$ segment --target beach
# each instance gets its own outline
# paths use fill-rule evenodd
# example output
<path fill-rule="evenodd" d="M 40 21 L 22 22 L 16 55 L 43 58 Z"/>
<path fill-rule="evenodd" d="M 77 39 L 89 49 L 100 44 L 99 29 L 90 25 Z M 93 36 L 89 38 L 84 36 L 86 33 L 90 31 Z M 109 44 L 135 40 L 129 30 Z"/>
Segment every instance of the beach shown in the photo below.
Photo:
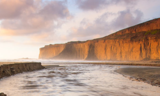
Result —
<path fill-rule="evenodd" d="M 136 68 L 120 68 L 114 71 L 121 74 L 125 76 L 128 76 L 128 78 L 133 80 L 136 79 L 138 81 L 143 81 L 148 83 L 152 85 L 156 85 L 160 86 L 160 74 L 159 76 L 160 70 L 160 63 L 159 63 L 160 61 L 113 61 L 115 62 L 111 61 L 70 61 L 72 62 L 65 61 L 61 62 L 57 61 L 59 62 L 54 62 L 54 65 L 44 63 L 44 65 L 42 62 L 42 66 L 46 67 L 44 68 L 58 67 L 60 63 L 61 64 L 96 64 L 113 65 L 122 65 L 127 66 L 125 65 L 130 66 L 137 66 Z M 27 64 L 36 63 L 34 62 L 0 62 L 0 66 L 4 65 L 8 65 L 23 64 Z M 138 68 L 138 66 L 148 66 L 150 67 L 144 68 Z M 14 66 L 17 67 L 19 66 Z"/>
<path fill-rule="evenodd" d="M 46 95 L 50 95 L 52 94 L 57 95 L 62 93 L 66 95 L 64 96 L 71 96 L 74 92 L 75 96 L 81 96 L 80 92 L 85 95 L 87 96 L 92 94 L 96 94 L 96 96 L 107 94 L 114 95 L 120 94 L 124 96 L 137 96 L 137 94 L 139 94 L 147 96 L 157 96 L 159 95 L 155 95 L 160 89 L 159 84 L 160 86 L 160 77 L 159 73 L 160 73 L 159 63 L 155 63 L 153 64 L 157 66 L 149 66 L 150 64 L 149 63 L 137 62 L 111 62 L 113 63 L 105 62 L 94 62 L 96 61 L 88 62 L 90 61 L 84 62 L 85 61 L 79 62 L 60 62 L 50 61 L 46 62 L 41 62 L 45 69 L 37 71 L 20 74 L 13 76 L 14 74 L 10 74 L 10 77 L 5 78 L 0 80 L 0 86 L 3 86 L 3 88 L 0 87 L 1 92 L 3 92 L 9 96 L 14 96 L 16 95 L 11 95 L 15 93 L 20 94 L 15 96 L 21 96 L 22 94 L 25 96 L 29 96 L 27 95 L 33 96 L 37 95 L 39 96 L 43 96 L 42 94 Z M 15 65 L 15 62 L 11 64 L 11 62 L 6 62 L 8 63 L 0 63 L 4 66 L 9 66 L 7 65 L 11 66 Z M 15 90 L 16 91 L 8 90 L 11 88 Z M 147 93 L 144 92 L 147 92 L 144 90 L 151 90 Z M 59 93 L 58 93 L 60 89 L 63 92 Z M 29 92 L 31 91 L 31 93 L 25 93 L 26 91 Z M 17 69 L 19 69 L 17 65 L 13 67 L 17 67 Z M 74 91 L 76 87 L 77 89 L 78 87 L 77 91 Z M 41 90 L 38 93 L 37 90 Z M 123 90 L 128 90 L 128 92 Z M 154 85 L 153 87 L 152 89 L 152 85 Z M 10 84 L 12 85 L 7 85 Z M 86 90 L 81 90 L 84 89 Z M 156 90 L 158 91 L 153 91 Z M 104 93 L 107 92 L 109 93 Z M 145 95 L 148 94 L 150 95 Z"/>
<path fill-rule="evenodd" d="M 123 75 L 132 80 L 144 82 L 155 86 L 159 86 L 160 88 L 160 68 L 159 67 L 155 68 L 151 67 L 152 68 L 121 68 L 117 70 L 114 70 L 117 72 Z"/>
<path fill-rule="evenodd" d="M 134 68 L 128 68 L 130 67 L 122 68 L 120 67 L 114 71 L 118 73 L 119 73 L 124 76 L 131 80 L 137 81 L 140 82 L 144 82 L 155 86 L 159 86 L 160 88 L 160 61 L 158 60 L 150 60 L 146 61 L 116 61 L 112 62 L 114 61 L 110 61 L 104 62 L 106 61 L 96 62 L 88 62 L 90 61 L 84 62 L 58 62 L 54 64 L 76 64 L 74 63 L 79 64 L 99 64 L 110 65 L 114 65 L 131 66 L 137 66 Z M 56 65 L 44 65 L 44 67 L 48 68 L 58 66 Z M 144 67 L 144 68 L 142 67 L 143 65 Z"/>

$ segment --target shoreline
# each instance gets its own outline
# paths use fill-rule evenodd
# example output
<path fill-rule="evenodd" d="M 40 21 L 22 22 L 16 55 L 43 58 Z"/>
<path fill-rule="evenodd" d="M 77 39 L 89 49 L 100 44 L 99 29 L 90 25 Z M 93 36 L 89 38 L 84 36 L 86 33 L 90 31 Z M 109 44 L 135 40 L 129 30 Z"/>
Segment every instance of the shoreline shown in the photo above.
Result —
<path fill-rule="evenodd" d="M 120 65 L 124 66 L 122 65 L 135 66 L 149 66 L 145 68 L 120 68 L 115 70 L 115 72 L 116 72 L 131 80 L 135 81 L 144 82 L 149 84 L 153 86 L 157 86 L 160 87 L 160 61 L 137 61 L 133 62 L 132 60 L 132 62 L 128 61 L 122 62 L 117 61 L 115 62 L 107 61 L 109 62 L 95 62 L 91 61 L 93 62 L 58 62 L 53 64 L 57 64 L 58 65 L 47 65 L 45 66 L 44 64 L 44 67 L 48 68 L 56 66 L 60 66 L 58 64 L 98 64 L 113 65 Z"/>
<path fill-rule="evenodd" d="M 4 78 L 5 77 L 11 76 L 17 74 L 25 72 L 29 72 L 37 70 L 43 69 L 46 68 L 42 66 L 40 62 L 20 62 L 16 63 L 18 62 L 10 63 L 12 62 L 2 63 L 1 61 L 0 66 L 0 79 Z M 0 96 L 8 96 L 6 94 L 2 93 L 0 93 Z"/>
<path fill-rule="evenodd" d="M 159 62 L 155 63 L 147 62 L 117 62 L 119 61 L 113 62 L 110 61 L 106 62 L 95 62 L 91 61 L 93 62 L 54 62 L 52 66 L 51 64 L 45 65 L 41 64 L 41 62 L 0 62 L 0 79 L 4 77 L 6 77 L 20 73 L 24 72 L 28 72 L 42 69 L 47 68 L 60 66 L 57 64 L 99 64 L 114 65 L 118 65 L 139 66 L 150 66 L 150 68 L 119 68 L 114 71 L 126 77 L 131 80 L 143 82 L 150 84 L 154 86 L 156 86 L 160 87 L 160 74 L 159 76 L 160 70 L 160 64 Z M 8 96 L 3 93 L 0 92 L 0 96 Z M 157 68 L 153 68 L 154 65 Z M 55 65 L 56 64 L 58 65 Z"/>
<path fill-rule="evenodd" d="M 116 72 L 133 81 L 135 81 L 147 83 L 153 86 L 157 86 L 160 87 L 160 73 L 159 75 L 160 71 L 160 68 L 156 67 L 158 68 L 120 68 L 115 70 L 115 72 Z"/>
<path fill-rule="evenodd" d="M 100 64 L 115 65 L 126 65 L 141 66 L 159 66 L 160 68 L 160 60 L 154 60 L 140 61 L 90 61 L 86 60 L 78 61 L 74 60 L 76 61 L 72 60 L 68 61 L 62 61 L 64 60 L 60 61 L 60 59 L 58 62 L 56 61 L 51 64 Z M 7 62 L 3 61 L 5 62 L 0 62 L 0 66 L 3 65 L 10 64 L 14 64 L 17 63 L 15 64 L 19 63 L 17 64 L 22 63 L 38 63 L 36 62 L 33 61 L 29 62 L 31 61 L 25 62 Z M 43 61 L 42 64 L 43 66 Z M 39 63 L 41 62 L 37 62 Z"/>
<path fill-rule="evenodd" d="M 86 61 L 88 60 L 84 61 L 72 61 L 71 59 L 71 62 L 66 62 L 68 61 L 64 62 L 65 61 L 61 62 L 55 62 L 52 64 L 99 64 L 114 65 L 124 65 L 139 66 L 151 66 L 160 67 L 160 61 L 159 60 L 157 61 L 149 61 L 151 60 L 147 61 Z"/>

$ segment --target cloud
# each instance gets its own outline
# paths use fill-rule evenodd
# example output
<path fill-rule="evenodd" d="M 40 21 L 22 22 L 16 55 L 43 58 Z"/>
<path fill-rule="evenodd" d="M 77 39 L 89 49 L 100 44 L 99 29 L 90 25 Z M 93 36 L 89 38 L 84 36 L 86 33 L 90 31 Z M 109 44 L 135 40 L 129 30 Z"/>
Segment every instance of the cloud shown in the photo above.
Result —
<path fill-rule="evenodd" d="M 0 41 L 1 45 L 3 43 L 12 43 L 10 42 L 14 43 L 13 42 L 11 39 L 11 37 L 5 37 L 1 36 Z"/>
<path fill-rule="evenodd" d="M 58 22 L 64 19 L 67 19 L 70 15 L 68 9 L 64 3 L 66 2 L 64 1 L 56 1 L 52 0 L 48 1 L 38 0 L 9 0 L 11 1 L 6 0 L 2 0 L 1 2 L 0 0 L 0 5 L 4 5 L 0 7 L 0 13 L 2 13 L 1 10 L 6 11 L 6 13 L 4 12 L 4 14 L 0 14 L 0 19 L 2 20 L 1 25 L 0 31 L 0 35 L 27 35 L 39 33 L 46 32 L 49 34 L 52 30 L 53 33 L 55 27 L 56 27 L 60 25 L 55 26 L 54 22 Z M 11 10 L 12 9 L 14 10 Z"/>
<path fill-rule="evenodd" d="M 66 5 L 69 4 L 70 0 L 66 1 L 67 0 L 9 0 L 11 1 L 5 0 L 1 0 L 0 3 L 2 5 L 7 5 L 5 6 L 0 6 L 0 10 L 4 12 L 5 11 L 7 12 L 3 14 L 0 13 L 1 22 L 0 29 L 0 36 L 28 36 L 29 41 L 27 42 L 31 43 L 35 43 L 39 41 L 47 43 L 53 42 L 66 42 L 70 40 L 86 40 L 95 38 L 105 36 L 114 32 L 120 29 L 135 25 L 141 22 L 142 22 L 144 11 L 146 8 L 146 6 L 142 12 L 141 8 L 139 8 L 143 6 L 140 5 L 143 5 L 144 1 L 141 1 L 138 8 L 137 5 L 140 1 L 136 0 L 75 0 L 76 4 L 73 6 Z M 71 16 L 70 12 L 68 11 L 73 11 L 74 15 L 75 16 Z M 77 7 L 81 9 L 81 10 L 77 9 L 75 9 L 71 7 Z M 71 8 L 73 9 L 75 10 L 71 10 Z M 8 7 L 11 6 L 13 7 Z M 10 10 L 13 9 L 15 10 Z M 31 42 L 34 41 L 36 42 Z"/>
<path fill-rule="evenodd" d="M 57 18 L 64 18 L 68 16 L 69 12 L 66 6 L 63 6 L 65 5 L 61 2 L 55 1 L 53 1 L 49 3 L 41 10 L 40 10 L 39 14 L 44 15 L 42 16 L 46 18 L 44 19 Z"/>
<path fill-rule="evenodd" d="M 107 12 L 103 14 L 96 19 L 95 19 L 93 23 L 90 23 L 89 20 L 85 19 L 82 20 L 81 23 L 80 27 L 74 28 L 74 31 L 72 27 L 71 31 L 73 32 L 67 37 L 74 37 L 81 38 L 81 39 L 88 36 L 87 40 L 89 38 L 91 39 L 103 36 L 108 35 L 118 30 L 129 27 L 130 26 L 136 25 L 137 24 L 141 22 L 142 21 L 143 13 L 141 11 L 137 10 L 132 11 L 130 10 L 125 10 L 123 11 L 116 13 L 118 14 L 114 13 L 109 13 Z M 111 17 L 116 17 L 114 18 L 109 23 L 108 18 L 110 18 Z"/>
<path fill-rule="evenodd" d="M 154 18 L 159 18 L 160 11 L 156 9 L 158 9 L 160 5 L 160 0 L 0 0 L 0 45 L 2 50 L 1 53 L 7 55 L 0 58 L 10 58 L 27 57 L 25 56 L 32 57 L 36 57 L 39 51 L 38 49 L 43 46 L 48 44 L 63 43 L 74 40 L 78 40 L 82 41 L 101 37 L 106 36 L 121 29 L 126 28 L 145 21 L 150 20 Z M 11 57 L 10 52 L 19 53 L 19 55 L 15 54 Z"/>
<path fill-rule="evenodd" d="M 123 28 L 135 25 L 141 22 L 143 15 L 143 13 L 141 11 L 137 10 L 133 11 L 133 12 L 129 10 L 124 11 L 120 12 L 119 11 L 119 16 L 114 20 L 113 21 L 111 24 L 112 28 L 119 28 L 117 29 L 122 28 Z"/>
<path fill-rule="evenodd" d="M 84 10 L 96 9 L 102 7 L 102 5 L 106 4 L 106 0 L 77 0 L 77 3 L 79 7 L 80 8 Z"/>
<path fill-rule="evenodd" d="M 49 44 L 53 42 L 54 41 L 53 34 L 54 33 L 50 33 L 50 34 L 44 32 L 44 33 L 37 34 L 33 34 L 28 36 L 30 38 L 28 40 L 22 43 L 23 44 L 29 45 L 33 45 L 37 46 L 38 45 Z"/>
<path fill-rule="evenodd" d="M 34 4 L 33 0 L 8 0 L 10 1 L 6 0 L 0 0 L 0 19 L 5 19 L 18 18 L 23 12 L 24 11 L 28 9 L 29 8 L 33 7 L 34 5 Z"/>
<path fill-rule="evenodd" d="M 79 8 L 86 11 L 87 10 L 91 10 L 100 9 L 111 5 L 120 4 L 127 6 L 132 6 L 132 8 L 134 4 L 135 5 L 137 1 L 138 0 L 76 0 L 76 2 Z"/>

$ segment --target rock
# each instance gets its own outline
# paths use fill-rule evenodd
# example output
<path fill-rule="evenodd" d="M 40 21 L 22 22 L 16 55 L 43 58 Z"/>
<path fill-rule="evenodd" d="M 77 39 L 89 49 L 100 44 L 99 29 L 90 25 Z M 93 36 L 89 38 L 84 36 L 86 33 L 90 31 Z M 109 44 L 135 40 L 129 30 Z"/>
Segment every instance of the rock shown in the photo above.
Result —
<path fill-rule="evenodd" d="M 152 83 L 152 85 L 156 85 L 160 86 L 160 81 L 158 80 L 154 80 Z"/>
<path fill-rule="evenodd" d="M 69 42 L 65 44 L 48 45 L 42 48 L 40 48 L 40 51 L 39 58 L 44 59 L 52 59 L 50 58 L 57 59 L 78 59 L 82 60 L 86 59 L 93 60 L 131 60 L 135 61 L 142 60 L 156 60 L 160 59 L 160 18 L 159 18 L 147 22 L 124 29 L 105 37 L 97 39 L 85 41 L 83 42 L 78 41 L 76 42 Z"/>
<path fill-rule="evenodd" d="M 21 63 L 9 64 L 5 64 L 0 66 L 0 79 L 4 77 L 9 76 L 20 73 L 25 72 L 33 71 L 43 69 L 45 68 L 40 64 L 42 63 L 36 62 L 28 62 L 26 63 Z"/>
<path fill-rule="evenodd" d="M 2 93 L 0 93 L 0 96 L 8 96 L 6 94 Z"/>

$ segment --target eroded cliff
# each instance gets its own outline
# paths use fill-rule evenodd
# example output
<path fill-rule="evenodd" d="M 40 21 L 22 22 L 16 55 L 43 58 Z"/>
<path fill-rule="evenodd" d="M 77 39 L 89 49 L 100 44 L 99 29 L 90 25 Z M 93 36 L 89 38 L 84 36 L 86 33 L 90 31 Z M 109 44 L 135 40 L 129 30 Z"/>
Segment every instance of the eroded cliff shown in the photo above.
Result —
<path fill-rule="evenodd" d="M 95 60 L 141 60 L 159 60 L 160 58 L 160 18 L 156 19 L 146 22 L 124 29 L 105 37 L 97 39 L 85 41 L 86 42 L 71 42 L 64 44 L 48 45 L 40 49 L 40 51 L 39 58 L 44 59 L 42 58 L 49 59 L 78 59 L 82 60 L 86 59 Z"/>

